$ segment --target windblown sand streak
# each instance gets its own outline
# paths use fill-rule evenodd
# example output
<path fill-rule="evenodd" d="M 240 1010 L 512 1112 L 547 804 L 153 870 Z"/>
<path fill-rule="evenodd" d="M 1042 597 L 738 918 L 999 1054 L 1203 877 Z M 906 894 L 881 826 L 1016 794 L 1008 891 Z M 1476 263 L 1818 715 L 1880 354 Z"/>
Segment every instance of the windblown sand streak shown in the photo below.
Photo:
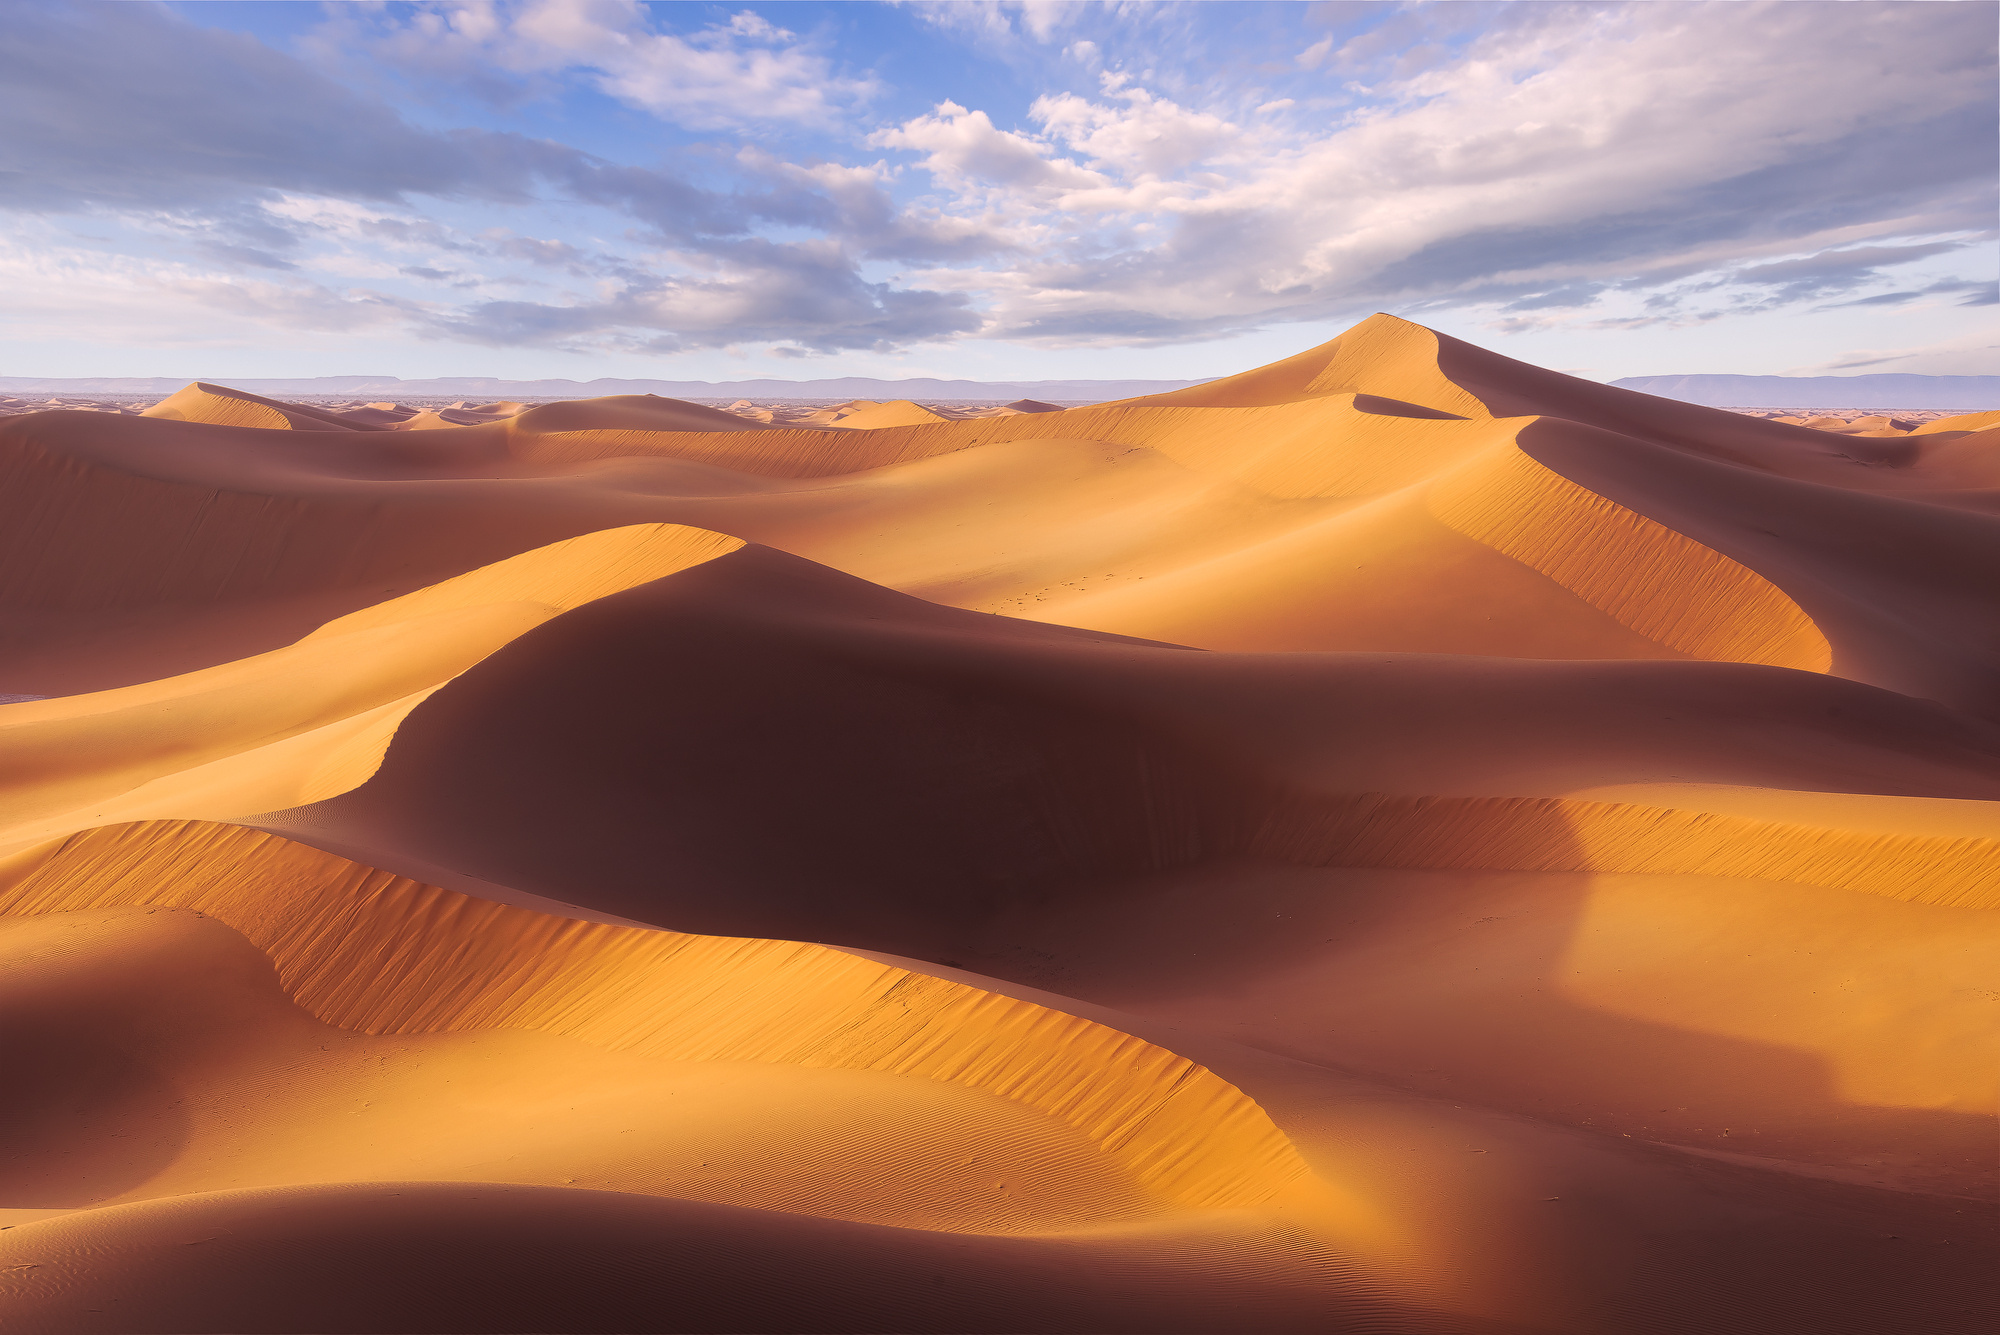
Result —
<path fill-rule="evenodd" d="M 1192 1208 L 1239 1208 L 1265 1201 L 1307 1171 L 1285 1138 L 1244 1094 L 1187 1059 L 1084 1019 L 808 943 L 694 936 L 564 919 L 420 884 L 259 831 L 200 822 L 150 822 L 77 834 L 0 899 L 0 910 L 15 917 L 125 904 L 171 905 L 217 916 L 271 956 L 287 994 L 323 1021 L 373 1034 L 488 1028 L 540 1029 L 607 1047 L 678 1060 L 774 1062 L 807 1067 L 886 1071 L 961 1084 L 1022 1102 L 1081 1130 L 1165 1198 Z"/>
<path fill-rule="evenodd" d="M 1696 658 L 1759 663 L 1825 673 L 1831 665 L 1832 648 L 1807 615 L 1770 582 L 1735 561 L 1559 476 L 1519 451 L 1509 447 L 1488 454 L 1447 474 L 1427 493 L 1431 513 L 1459 531 L 1535 569 L 1640 634 Z"/>
<path fill-rule="evenodd" d="M 1283 361 L 1170 393 L 1073 410 L 880 403 L 735 412 L 639 394 L 543 405 L 307 407 L 198 382 L 144 413 L 16 412 L 0 424 L 0 950 L 0 1068 L 11 1076 L 0 1188 L 0 1281 L 26 1331 L 428 1329 L 1665 1331 L 1968 1335 L 1993 1327 L 1991 1252 L 1993 984 L 2000 961 L 2000 456 L 1991 413 L 1904 427 L 1760 420 L 1564 377 L 1381 314 Z"/>
<path fill-rule="evenodd" d="M 1888 834 L 1812 827 L 1708 813 L 1555 798 L 1469 798 L 1360 794 L 1342 799 L 1297 799 L 1267 818 L 1246 845 L 1253 856 L 1302 865 L 1440 869 L 1490 869 L 1718 876 L 1792 882 L 1860 892 L 1917 903 L 2000 909 L 2000 840 Z"/>

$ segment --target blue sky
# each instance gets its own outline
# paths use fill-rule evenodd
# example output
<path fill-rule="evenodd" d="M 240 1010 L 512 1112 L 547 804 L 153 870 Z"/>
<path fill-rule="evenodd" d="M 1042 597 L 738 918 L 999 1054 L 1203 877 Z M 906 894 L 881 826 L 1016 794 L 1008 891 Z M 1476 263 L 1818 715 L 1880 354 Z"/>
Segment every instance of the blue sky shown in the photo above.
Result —
<path fill-rule="evenodd" d="M 1997 5 L 1967 3 L 663 4 L 600 0 L 331 5 L 239 3 L 18 5 L 0 55 L 1 373 L 19 375 L 785 376 L 1188 377 L 1227 373 L 1311 347 L 1374 310 L 1388 310 L 1529 361 L 1599 378 L 1655 373 L 2000 372 Z"/>

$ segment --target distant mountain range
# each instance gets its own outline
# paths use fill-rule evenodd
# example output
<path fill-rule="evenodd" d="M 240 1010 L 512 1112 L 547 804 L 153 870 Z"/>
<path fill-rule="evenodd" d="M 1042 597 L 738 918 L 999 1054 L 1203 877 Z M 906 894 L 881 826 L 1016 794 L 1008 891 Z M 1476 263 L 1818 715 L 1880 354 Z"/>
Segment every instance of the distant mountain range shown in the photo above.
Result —
<path fill-rule="evenodd" d="M 519 399 L 524 398 L 581 398 L 623 394 L 653 394 L 681 399 L 1006 401 L 1020 399 L 1099 402 L 1165 392 L 1207 382 L 1201 380 L 1052 380 L 996 382 L 926 378 L 897 380 L 851 377 L 799 381 L 764 379 L 721 382 L 602 378 L 584 382 L 566 379 L 516 380 L 482 377 L 405 378 L 353 375 L 289 379 L 204 377 L 215 383 L 270 397 Z M 1626 377 L 1610 382 L 1616 387 L 1719 407 L 1941 409 L 2000 409 L 2000 376 L 1934 376 L 1899 374 L 1809 377 L 1706 374 Z M 46 378 L 0 377 L 0 394 L 62 396 L 171 394 L 190 380 L 167 377 Z"/>
<path fill-rule="evenodd" d="M 651 394 L 684 399 L 806 399 L 813 400 L 896 399 L 1004 401 L 1018 399 L 1103 401 L 1160 393 L 1207 382 L 1202 380 L 1055 380 L 988 382 L 926 378 L 893 380 L 853 377 L 800 381 L 765 379 L 722 382 L 600 378 L 586 382 L 564 379 L 518 380 L 478 377 L 451 377 L 406 380 L 395 377 L 354 375 L 290 379 L 200 378 L 213 383 L 265 396 L 516 399 L 521 398 L 581 398 L 628 394 Z M 189 379 L 159 377 L 50 378 L 0 377 L 0 393 L 75 396 L 95 394 L 169 394 L 190 383 Z"/>
<path fill-rule="evenodd" d="M 1806 377 L 1703 374 L 1629 377 L 1609 382 L 1616 387 L 1717 407 L 1939 409 L 2000 410 L 2000 376 L 1934 376 L 1906 374 Z"/>

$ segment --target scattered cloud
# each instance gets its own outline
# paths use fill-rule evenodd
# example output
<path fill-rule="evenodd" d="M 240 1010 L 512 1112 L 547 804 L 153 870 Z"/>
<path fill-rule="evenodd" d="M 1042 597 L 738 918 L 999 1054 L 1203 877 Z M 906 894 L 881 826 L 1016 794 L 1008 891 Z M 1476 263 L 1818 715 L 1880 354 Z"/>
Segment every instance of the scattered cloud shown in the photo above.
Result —
<path fill-rule="evenodd" d="M 1755 265 L 1737 270 L 1730 276 L 1735 283 L 1776 287 L 1783 299 L 1795 300 L 1850 291 L 1880 277 L 1882 268 L 1905 264 L 1962 248 L 1966 242 L 1956 239 L 1919 244 L 1867 246 L 1824 251 L 1810 256 Z"/>
<path fill-rule="evenodd" d="M 1304 63 L 1356 66 L 1394 49 L 1414 71 L 1373 88 L 1374 101 L 1317 132 L 1244 131 L 1214 111 L 1191 110 L 1112 75 L 1099 95 L 1049 94 L 1032 106 L 1033 131 L 1005 129 L 955 104 L 873 142 L 925 152 L 922 165 L 970 211 L 1054 223 L 1067 242 L 1042 248 L 1042 262 L 991 276 L 995 336 L 1064 342 L 1169 341 L 1395 306 L 1516 302 L 1516 309 L 1586 305 L 1607 287 L 1691 290 L 1696 275 L 1755 288 L 1758 300 L 1798 301 L 1865 286 L 1883 267 L 1943 253 L 1992 228 L 1994 143 L 1992 25 L 1966 7 L 1749 5 L 1548 6 L 1476 34 L 1453 56 L 1461 15 L 1440 15 L 1451 31 L 1423 41 L 1430 10 L 1403 12 L 1342 46 L 1329 38 L 1306 49 Z M 1105 213 L 1147 213 L 1155 231 L 1094 232 Z M 1741 264 L 1773 250 L 1820 254 L 1796 270 Z M 1955 241 L 1899 242 L 1894 238 L 1955 232 Z M 1830 84 L 1844 89 L 1836 107 L 1820 94 Z M 972 159 L 990 144 L 985 171 Z"/>
<path fill-rule="evenodd" d="M 800 356 L 980 337 L 1053 348 L 1168 345 L 1366 313 L 1483 311 L 1500 332 L 1661 329 L 1777 310 L 1880 312 L 1993 304 L 1995 33 L 1978 6 L 1793 4 L 1328 5 L 1265 11 L 1274 29 L 1257 60 L 1198 57 L 1203 22 L 1241 43 L 1262 17 L 1239 8 L 1027 3 L 906 7 L 897 20 L 1014 77 L 1008 97 L 978 79 L 938 76 L 920 99 L 885 82 L 909 60 L 843 63 L 833 11 L 710 8 L 652 9 L 633 0 L 449 0 L 428 5 L 338 7 L 294 52 L 156 4 L 21 7 L 0 50 L 0 210 L 70 230 L 68 261 L 220 318 L 321 329 L 381 328 L 486 346 L 653 351 L 765 344 Z"/>
<path fill-rule="evenodd" d="M 100 8 L 34 5 L 10 11 L 7 41 L 0 48 L 0 178 L 0 207 L 16 211 L 69 211 L 96 207 L 161 209 L 216 208 L 268 191 L 294 191 L 387 202 L 412 192 L 502 200 L 529 198 L 539 177 L 573 173 L 586 156 L 557 144 L 491 131 L 430 132 L 414 128 L 392 111 L 245 35 L 201 28 L 153 5 L 118 6 L 112 22 Z"/>
<path fill-rule="evenodd" d="M 1859 350 L 1824 362 L 1793 368 L 1786 373 L 1799 375 L 1883 372 L 1946 375 L 1991 375 L 1995 366 L 2000 364 L 2000 339 L 1989 329 L 1980 333 L 1935 343 L 1897 348 Z"/>
<path fill-rule="evenodd" d="M 2000 305 L 2000 283 L 1994 280 L 1944 279 L 1919 288 L 1893 291 L 1831 304 L 1829 308 L 1902 306 L 1923 301 L 1926 297 L 1936 297 L 1951 294 L 1962 294 L 1955 304 L 1969 306 Z"/>
<path fill-rule="evenodd" d="M 1131 180 L 1159 179 L 1215 158 L 1225 157 L 1238 147 L 1243 137 L 1236 127 L 1213 114 L 1191 111 L 1137 87 L 1109 89 L 1110 102 L 1100 103 L 1069 94 L 1041 97 L 1032 105 L 1028 115 L 1042 126 L 1045 135 L 1083 157 L 1095 170 L 1115 172 Z"/>
<path fill-rule="evenodd" d="M 1039 192 L 1086 189 L 1104 184 L 1104 178 L 1054 154 L 1048 145 L 1034 137 L 996 128 L 985 111 L 974 111 L 945 100 L 930 113 L 910 119 L 898 127 L 877 131 L 867 140 L 871 146 L 902 149 L 923 154 L 922 166 L 947 186 L 961 189 L 996 186 Z"/>
<path fill-rule="evenodd" d="M 390 293 L 336 295 L 304 274 L 288 287 L 240 283 L 228 270 L 301 271 L 309 262 L 324 273 L 405 277 L 427 285 L 465 277 L 462 264 L 367 260 L 359 250 L 466 254 L 601 277 L 603 268 L 570 241 L 464 237 L 424 214 L 427 200 L 525 207 L 552 199 L 602 209 L 638 224 L 656 248 L 626 271 L 624 282 L 650 284 L 654 296 L 530 307 L 496 303 L 475 307 L 501 322 L 499 340 L 530 337 L 537 326 L 559 343 L 629 314 L 651 338 L 669 317 L 692 319 L 690 340 L 706 340 L 703 310 L 730 309 L 728 294 L 772 290 L 809 273 L 799 312 L 788 323 L 775 307 L 755 316 L 766 337 L 792 338 L 809 347 L 848 345 L 865 326 L 868 347 L 977 329 L 963 298 L 863 283 L 858 266 L 871 255 L 943 260 L 993 253 L 1000 243 L 963 219 L 900 214 L 868 173 L 747 161 L 736 189 L 717 191 L 660 168 L 615 163 L 558 142 L 484 129 L 426 130 L 297 59 L 240 34 L 199 27 L 162 8 L 134 4 L 108 30 L 92 8 L 34 8 L 20 14 L 0 55 L 0 112 L 11 131 L 0 143 L 0 210 L 111 215 L 225 271 L 209 278 L 177 277 L 168 286 L 194 303 L 261 321 L 353 328 L 359 311 L 433 333 L 471 328 Z M 647 103 L 649 69 L 715 114 L 727 70 L 745 104 L 786 117 L 824 111 L 787 93 L 789 74 L 815 79 L 825 71 L 783 44 L 793 36 L 745 13 L 678 47 L 657 34 L 640 41 L 629 28 L 643 16 L 621 0 L 574 5 L 464 6 L 416 13 L 407 23 L 439 40 L 535 45 L 545 62 L 635 44 L 611 91 Z M 833 242 L 748 242 L 765 223 L 830 227 L 848 234 Z M 661 269 L 727 269 L 728 278 L 679 279 Z"/>
<path fill-rule="evenodd" d="M 824 54 L 749 9 L 685 35 L 657 28 L 652 13 L 636 0 L 458 0 L 448 4 L 420 7 L 406 17 L 377 20 L 364 30 L 350 19 L 349 28 L 372 58 L 420 78 L 434 78 L 441 68 L 475 75 L 475 87 L 490 86 L 497 75 L 585 76 L 597 90 L 624 103 L 689 126 L 726 128 L 764 121 L 820 121 L 876 91 L 872 81 L 842 75 Z"/>
<path fill-rule="evenodd" d="M 752 242 L 704 278 L 663 277 L 627 285 L 601 300 L 558 303 L 483 301 L 426 322 L 429 334 L 494 346 L 529 345 L 579 349 L 617 347 L 667 353 L 767 340 L 786 340 L 799 349 L 823 353 L 852 349 L 886 351 L 913 341 L 944 339 L 978 331 L 981 321 L 962 295 L 899 290 L 891 285 L 861 281 L 837 250 L 801 247 L 778 249 Z"/>

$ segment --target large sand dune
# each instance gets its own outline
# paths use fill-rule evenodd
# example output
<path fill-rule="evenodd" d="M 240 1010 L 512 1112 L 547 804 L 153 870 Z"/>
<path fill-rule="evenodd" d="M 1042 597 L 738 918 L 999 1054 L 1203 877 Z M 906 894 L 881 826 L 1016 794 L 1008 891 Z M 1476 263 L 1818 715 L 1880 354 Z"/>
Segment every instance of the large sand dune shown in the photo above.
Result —
<path fill-rule="evenodd" d="M 1990 416 L 1833 430 L 1706 409 L 1571 379 L 1378 315 L 1321 348 L 1197 388 L 1092 408 L 969 413 L 854 402 L 804 426 L 642 395 L 536 406 L 318 410 L 196 384 L 138 416 L 51 411 L 0 422 L 0 696 L 0 749 L 0 1046 L 13 1082 L 0 1176 L 0 1302 L 21 1331 L 1176 1330 L 1967 1332 L 1991 1328 L 2000 955 L 2000 447 Z"/>

